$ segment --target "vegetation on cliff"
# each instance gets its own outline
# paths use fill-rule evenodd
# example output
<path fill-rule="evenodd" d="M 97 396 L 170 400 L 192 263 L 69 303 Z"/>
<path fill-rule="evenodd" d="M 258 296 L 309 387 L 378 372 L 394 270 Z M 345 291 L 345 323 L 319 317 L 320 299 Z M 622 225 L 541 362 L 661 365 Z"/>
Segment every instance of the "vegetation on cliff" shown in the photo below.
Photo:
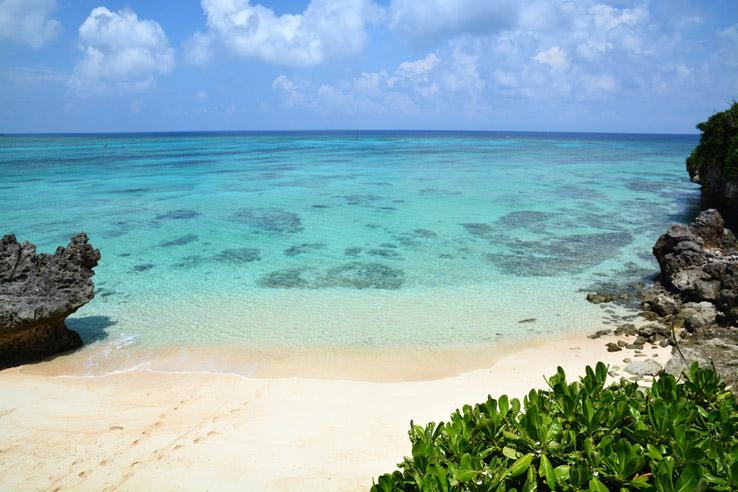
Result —
<path fill-rule="evenodd" d="M 702 133 L 699 144 L 687 160 L 687 169 L 691 178 L 701 177 L 704 169 L 712 168 L 721 171 L 725 178 L 731 181 L 738 181 L 738 103 L 734 102 L 728 110 L 711 115 L 706 122 L 699 123 L 697 127 Z"/>
<path fill-rule="evenodd" d="M 532 390 L 522 403 L 503 396 L 454 412 L 449 422 L 431 423 L 424 427 L 411 424 L 412 455 L 399 464 L 400 470 L 380 476 L 371 492 L 414 491 L 477 491 L 588 490 L 592 491 L 625 490 L 659 491 L 738 490 L 738 403 L 712 369 L 702 369 L 693 363 L 683 381 L 662 373 L 645 392 L 635 383 L 625 381 L 606 387 L 607 367 L 600 362 L 593 371 L 589 366 L 579 382 L 567 383 L 563 369 L 548 380 L 550 390 Z"/>

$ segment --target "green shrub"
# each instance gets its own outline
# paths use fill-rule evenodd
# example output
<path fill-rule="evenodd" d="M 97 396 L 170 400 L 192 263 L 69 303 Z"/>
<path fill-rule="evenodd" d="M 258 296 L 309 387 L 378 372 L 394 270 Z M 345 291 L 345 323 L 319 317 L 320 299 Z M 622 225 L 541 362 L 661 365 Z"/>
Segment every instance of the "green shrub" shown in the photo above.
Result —
<path fill-rule="evenodd" d="M 372 492 L 411 491 L 451 491 L 614 490 L 672 491 L 689 492 L 697 490 L 738 490 L 738 404 L 714 371 L 693 365 L 682 382 L 667 374 L 658 375 L 650 389 L 643 390 L 635 383 L 625 381 L 606 387 L 607 367 L 599 362 L 595 369 L 588 367 L 580 381 L 568 384 L 563 369 L 547 380 L 550 390 L 533 390 L 520 402 L 505 396 L 472 406 L 467 405 L 451 415 L 450 422 L 420 426 L 411 423 L 410 436 L 412 455 L 399 464 L 400 470 L 380 476 L 371 488 Z"/>
<path fill-rule="evenodd" d="M 738 181 L 738 103 L 734 102 L 728 110 L 714 114 L 705 122 L 698 124 L 697 127 L 702 133 L 699 144 L 687 160 L 687 169 L 691 177 L 693 177 L 708 166 L 714 166 L 721 170 L 729 181 Z"/>

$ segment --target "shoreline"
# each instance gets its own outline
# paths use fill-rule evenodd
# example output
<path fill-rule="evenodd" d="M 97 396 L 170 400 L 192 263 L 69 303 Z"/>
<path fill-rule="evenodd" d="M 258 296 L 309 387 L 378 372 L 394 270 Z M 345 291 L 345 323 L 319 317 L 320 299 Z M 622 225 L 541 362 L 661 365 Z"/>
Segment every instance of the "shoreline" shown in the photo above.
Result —
<path fill-rule="evenodd" d="M 457 407 L 483 401 L 488 394 L 521 397 L 532 387 L 545 387 L 544 376 L 552 375 L 560 365 L 571 379 L 583 374 L 585 366 L 599 361 L 621 368 L 626 352 L 606 352 L 605 344 L 625 337 L 606 336 L 592 340 L 583 334 L 547 340 L 516 349 L 507 348 L 485 367 L 431 380 L 389 382 L 305 377 L 273 374 L 264 377 L 202 372 L 169 373 L 148 369 L 98 376 L 62 374 L 52 377 L 37 369 L 48 363 L 0 371 L 0 432 L 6 438 L 0 449 L 0 488 L 15 490 L 44 489 L 77 490 L 224 489 L 271 490 L 366 490 L 375 476 L 392 469 L 410 451 L 406 433 L 411 419 L 418 423 L 446 419 Z M 646 356 L 665 364 L 672 348 L 644 349 Z M 353 359 L 357 367 L 369 372 L 372 362 Z"/>
<path fill-rule="evenodd" d="M 430 381 L 449 378 L 489 367 L 506 355 L 556 342 L 575 343 L 597 331 L 612 328 L 602 322 L 596 329 L 570 330 L 556 334 L 548 333 L 528 333 L 528 338 L 515 338 L 492 343 L 444 346 L 331 346 L 323 347 L 263 346 L 259 347 L 224 345 L 125 346 L 118 348 L 99 343 L 85 346 L 74 352 L 57 356 L 43 362 L 17 367 L 24 374 L 52 377 L 96 377 L 140 371 L 168 374 L 197 374 L 230 375 L 259 379 L 286 378 L 300 378 L 370 382 L 405 382 Z M 600 341 L 601 350 L 605 350 L 606 341 Z"/>

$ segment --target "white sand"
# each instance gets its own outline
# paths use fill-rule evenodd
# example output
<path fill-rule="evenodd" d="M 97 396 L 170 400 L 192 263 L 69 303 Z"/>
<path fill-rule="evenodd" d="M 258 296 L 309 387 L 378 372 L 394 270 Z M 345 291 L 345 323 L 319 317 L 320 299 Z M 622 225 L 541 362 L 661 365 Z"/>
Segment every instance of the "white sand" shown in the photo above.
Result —
<path fill-rule="evenodd" d="M 488 367 L 441 379 L 422 381 L 385 381 L 389 375 L 378 369 L 377 381 L 308 377 L 274 377 L 286 373 L 328 376 L 316 370 L 321 360 L 300 360 L 307 370 L 299 373 L 297 363 L 284 363 L 265 377 L 204 373 L 168 373 L 144 369 L 104 376 L 57 375 L 66 372 L 52 362 L 0 372 L 0 490 L 16 491 L 45 490 L 367 490 L 374 476 L 391 471 L 409 450 L 407 431 L 411 418 L 419 423 L 446 418 L 456 407 L 485 400 L 487 394 L 521 396 L 531 387 L 545 387 L 544 377 L 562 366 L 570 377 L 582 374 L 585 366 L 600 361 L 623 367 L 623 357 L 633 357 L 633 351 L 606 352 L 603 345 L 614 338 L 589 339 L 578 336 L 513 350 L 490 359 Z M 359 356 L 349 374 L 371 375 L 378 361 Z M 643 352 L 665 364 L 669 348 Z M 409 357 L 406 365 L 432 362 L 430 357 Z M 343 368 L 352 357 L 338 357 Z M 408 379 L 422 379 L 416 370 Z M 439 366 L 450 361 L 438 356 Z M 425 373 L 436 374 L 433 367 Z"/>

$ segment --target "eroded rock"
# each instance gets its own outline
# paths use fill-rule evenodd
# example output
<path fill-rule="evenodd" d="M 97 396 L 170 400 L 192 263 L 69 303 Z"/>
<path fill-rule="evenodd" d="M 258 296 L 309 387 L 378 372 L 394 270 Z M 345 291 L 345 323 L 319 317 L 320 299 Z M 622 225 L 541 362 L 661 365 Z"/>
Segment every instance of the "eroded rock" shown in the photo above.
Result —
<path fill-rule="evenodd" d="M 40 360 L 55 354 L 77 348 L 82 344 L 80 336 L 66 327 L 64 320 L 94 297 L 93 270 L 100 259 L 100 252 L 89 245 L 87 234 L 81 233 L 72 238 L 67 248 L 59 247 L 53 255 L 37 254 L 35 246 L 27 242 L 20 244 L 13 235 L 6 235 L 0 241 L 0 369 Z"/>
<path fill-rule="evenodd" d="M 733 234 L 725 228 L 723 219 L 716 210 L 710 209 L 700 213 L 693 223 L 688 226 L 676 225 L 670 227 L 666 234 L 660 237 L 653 248 L 653 252 L 661 268 L 661 281 L 664 286 L 685 301 L 713 303 L 729 322 L 738 322 L 738 244 Z M 663 305 L 666 310 L 672 310 L 670 306 Z"/>
<path fill-rule="evenodd" d="M 663 370 L 662 366 L 656 361 L 652 359 L 645 359 L 643 360 L 635 360 L 628 363 L 624 370 L 627 372 L 636 376 L 654 376 Z"/>

